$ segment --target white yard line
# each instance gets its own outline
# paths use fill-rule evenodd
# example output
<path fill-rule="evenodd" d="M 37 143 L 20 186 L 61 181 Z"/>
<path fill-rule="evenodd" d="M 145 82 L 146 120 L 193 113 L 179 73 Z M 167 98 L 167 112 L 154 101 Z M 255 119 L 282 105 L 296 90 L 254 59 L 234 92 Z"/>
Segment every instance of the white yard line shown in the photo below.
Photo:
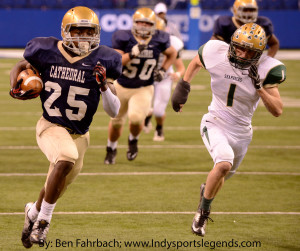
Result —
<path fill-rule="evenodd" d="M 196 213 L 194 212 L 176 212 L 164 211 L 166 212 L 160 211 L 156 212 L 152 211 L 143 211 L 145 212 L 137 211 L 128 211 L 124 212 L 118 211 L 109 211 L 105 212 L 89 211 L 84 212 L 80 211 L 76 212 L 54 212 L 54 214 L 59 215 L 192 215 Z M 211 214 L 218 215 L 300 215 L 300 212 L 211 212 Z M 24 212 L 1 212 L 0 216 L 19 215 L 24 215 Z"/>
<path fill-rule="evenodd" d="M 141 149 L 203 149 L 206 147 L 203 145 L 139 145 L 140 150 Z M 279 146 L 273 145 L 259 145 L 261 146 L 255 145 L 250 145 L 249 148 L 250 150 L 251 148 L 258 149 L 300 149 L 300 145 L 293 145 L 295 146 L 289 145 L 277 145 Z M 27 146 L 17 145 L 15 146 L 0 146 L 0 150 L 35 150 L 39 149 L 38 146 Z M 92 145 L 88 147 L 90 148 L 88 149 L 105 149 L 107 145 Z M 126 149 L 129 147 L 126 145 L 118 145 L 119 150 L 120 149 Z"/>
<path fill-rule="evenodd" d="M 83 176 L 140 176 L 155 175 L 159 176 L 160 175 L 206 175 L 209 173 L 207 172 L 98 172 L 96 173 L 81 173 L 78 175 Z M 300 173 L 294 172 L 236 172 L 236 175 L 281 175 L 296 176 L 300 176 Z M 45 176 L 48 174 L 46 173 L 0 173 L 0 177 L 7 177 L 26 176 Z"/>
<path fill-rule="evenodd" d="M 253 129 L 256 130 L 300 130 L 300 126 L 253 126 Z M 166 125 L 165 130 L 174 131 L 183 131 L 196 130 L 200 130 L 200 126 L 167 126 Z M 0 130 L 3 131 L 34 131 L 36 128 L 33 126 L 29 127 L 0 127 Z M 92 131 L 107 131 L 109 127 L 105 126 L 93 126 L 89 129 Z"/>

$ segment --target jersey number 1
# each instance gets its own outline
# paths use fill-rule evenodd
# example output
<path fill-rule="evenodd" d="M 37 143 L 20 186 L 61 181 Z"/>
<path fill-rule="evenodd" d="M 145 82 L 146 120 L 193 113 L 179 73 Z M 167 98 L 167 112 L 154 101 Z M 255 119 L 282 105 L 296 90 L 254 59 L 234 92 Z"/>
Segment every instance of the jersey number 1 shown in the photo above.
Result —
<path fill-rule="evenodd" d="M 233 103 L 233 100 L 236 87 L 236 84 L 231 84 L 229 90 L 227 97 L 227 106 L 232 107 Z"/>

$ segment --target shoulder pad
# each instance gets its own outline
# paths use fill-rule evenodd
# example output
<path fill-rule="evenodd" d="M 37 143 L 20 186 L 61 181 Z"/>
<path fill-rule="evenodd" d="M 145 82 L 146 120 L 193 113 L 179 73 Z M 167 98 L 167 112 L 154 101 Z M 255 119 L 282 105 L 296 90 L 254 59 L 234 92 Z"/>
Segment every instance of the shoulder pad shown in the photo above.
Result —
<path fill-rule="evenodd" d="M 286 77 L 286 69 L 285 65 L 281 64 L 274 67 L 269 71 L 263 83 L 263 85 L 272 84 L 279 84 L 285 81 Z"/>

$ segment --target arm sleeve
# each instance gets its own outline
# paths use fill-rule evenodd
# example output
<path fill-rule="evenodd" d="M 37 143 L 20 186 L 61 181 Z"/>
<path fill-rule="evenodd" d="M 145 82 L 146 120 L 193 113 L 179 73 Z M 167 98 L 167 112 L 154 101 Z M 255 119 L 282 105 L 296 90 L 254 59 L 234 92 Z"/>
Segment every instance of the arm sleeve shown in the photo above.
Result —
<path fill-rule="evenodd" d="M 105 111 L 109 116 L 114 118 L 115 117 L 118 115 L 120 107 L 120 101 L 118 97 L 111 92 L 110 88 L 107 88 L 107 90 L 103 92 L 101 92 L 102 98 L 103 107 Z"/>

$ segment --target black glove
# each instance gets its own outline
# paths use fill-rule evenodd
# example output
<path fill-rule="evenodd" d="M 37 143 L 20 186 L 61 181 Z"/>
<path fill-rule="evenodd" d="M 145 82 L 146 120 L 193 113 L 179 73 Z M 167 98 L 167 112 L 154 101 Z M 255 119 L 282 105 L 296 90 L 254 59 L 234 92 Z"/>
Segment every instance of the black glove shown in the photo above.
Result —
<path fill-rule="evenodd" d="M 147 48 L 147 45 L 145 44 L 137 44 L 133 46 L 129 54 L 130 59 L 135 58 L 139 56 L 141 52 Z"/>
<path fill-rule="evenodd" d="M 94 67 L 93 71 L 93 75 L 96 76 L 96 80 L 99 85 L 100 89 L 102 87 L 100 86 L 105 86 L 106 84 L 106 69 L 99 61 L 95 67 Z"/>
<path fill-rule="evenodd" d="M 188 95 L 190 91 L 190 84 L 182 79 L 177 83 L 177 84 L 175 89 L 171 98 L 173 110 L 177 112 L 180 111 L 180 106 L 181 104 L 185 104 L 188 98 Z"/>
<path fill-rule="evenodd" d="M 251 79 L 253 84 L 256 89 L 256 90 L 260 90 L 262 88 L 262 84 L 260 80 L 260 77 L 258 73 L 258 69 L 256 65 L 251 65 L 249 69 L 249 73 L 248 75 Z"/>
<path fill-rule="evenodd" d="M 154 81 L 159 82 L 163 80 L 165 76 L 166 72 L 166 70 L 162 68 L 155 68 L 154 73 Z"/>
<path fill-rule="evenodd" d="M 25 100 L 31 99 L 35 98 L 39 96 L 39 93 L 32 94 L 32 93 L 34 90 L 23 91 L 20 86 L 23 80 L 22 78 L 18 80 L 16 86 L 10 90 L 9 95 L 10 93 L 10 96 L 16 99 Z"/>

